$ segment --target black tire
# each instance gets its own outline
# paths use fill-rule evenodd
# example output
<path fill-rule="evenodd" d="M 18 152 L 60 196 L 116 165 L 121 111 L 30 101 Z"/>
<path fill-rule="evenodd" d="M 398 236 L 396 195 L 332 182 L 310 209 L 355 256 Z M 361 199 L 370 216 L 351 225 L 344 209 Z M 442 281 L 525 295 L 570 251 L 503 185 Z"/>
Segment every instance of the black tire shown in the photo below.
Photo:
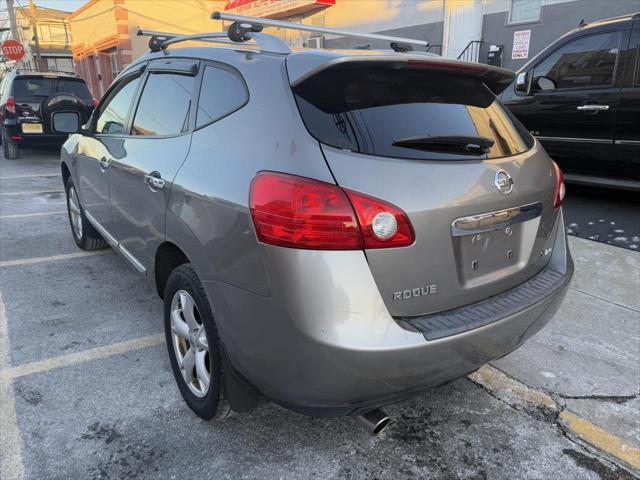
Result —
<path fill-rule="evenodd" d="M 89 251 L 101 249 L 108 247 L 108 243 L 104 240 L 100 234 L 87 219 L 84 211 L 75 191 L 75 186 L 70 176 L 66 183 L 65 188 L 67 203 L 68 216 L 70 224 L 72 235 L 77 246 L 85 251 Z M 70 197 L 72 191 L 75 193 L 75 197 L 80 220 L 81 227 L 79 233 L 74 225 L 75 214 L 72 212 L 76 210 L 72 206 L 73 201 Z"/>
<path fill-rule="evenodd" d="M 225 383 L 226 365 L 223 361 L 222 346 L 211 308 L 202 285 L 190 264 L 183 264 L 172 271 L 167 282 L 164 295 L 164 320 L 166 343 L 174 376 L 180 391 L 187 405 L 201 418 L 205 420 L 219 420 L 229 417 L 234 413 L 227 399 Z M 183 375 L 180 367 L 176 348 L 184 348 L 174 343 L 174 335 L 171 325 L 171 313 L 174 302 L 174 296 L 178 296 L 181 291 L 188 293 L 195 304 L 197 314 L 196 318 L 204 328 L 208 345 L 208 366 L 210 374 L 209 386 L 203 396 L 198 396 L 192 392 Z M 181 319 L 187 320 L 182 312 Z M 187 341 L 188 347 L 191 350 L 191 343 Z"/>
<path fill-rule="evenodd" d="M 18 159 L 20 156 L 20 148 L 16 143 L 9 140 L 3 128 L 2 133 L 2 141 L 3 155 L 5 159 Z"/>

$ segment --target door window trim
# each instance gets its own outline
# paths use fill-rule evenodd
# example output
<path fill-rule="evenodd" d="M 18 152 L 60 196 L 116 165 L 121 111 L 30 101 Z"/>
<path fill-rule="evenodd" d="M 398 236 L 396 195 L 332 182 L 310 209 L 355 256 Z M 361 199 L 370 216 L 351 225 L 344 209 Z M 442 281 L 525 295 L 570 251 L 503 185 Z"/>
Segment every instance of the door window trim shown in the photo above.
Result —
<path fill-rule="evenodd" d="M 616 60 L 613 71 L 612 80 L 610 85 L 585 86 L 573 87 L 550 90 L 532 90 L 531 95 L 542 94 L 553 94 L 559 92 L 567 92 L 584 90 L 605 89 L 615 88 L 618 72 L 620 60 L 620 52 L 623 30 L 616 28 L 610 30 L 600 31 L 572 37 L 568 39 L 564 42 L 558 45 L 551 51 L 537 61 L 528 71 L 531 72 L 531 83 L 534 79 L 533 74 L 538 66 L 556 52 L 565 46 L 575 41 L 594 36 L 611 33 L 617 33 L 618 37 Z"/>

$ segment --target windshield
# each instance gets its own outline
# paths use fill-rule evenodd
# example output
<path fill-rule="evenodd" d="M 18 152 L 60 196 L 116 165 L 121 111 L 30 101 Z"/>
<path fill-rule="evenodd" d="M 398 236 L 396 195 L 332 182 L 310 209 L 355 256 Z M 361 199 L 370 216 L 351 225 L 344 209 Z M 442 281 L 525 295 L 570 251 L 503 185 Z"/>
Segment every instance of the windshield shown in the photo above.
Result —
<path fill-rule="evenodd" d="M 393 157 L 430 160 L 473 160 L 504 157 L 524 152 L 533 145 L 533 139 L 519 123 L 500 103 L 489 89 L 477 79 L 428 71 L 393 69 L 386 67 L 358 68 L 333 72 L 329 69 L 295 87 L 294 91 L 301 115 L 310 133 L 318 140 L 329 145 L 361 153 Z M 487 146 L 479 152 L 459 148 L 460 138 L 479 138 Z"/>

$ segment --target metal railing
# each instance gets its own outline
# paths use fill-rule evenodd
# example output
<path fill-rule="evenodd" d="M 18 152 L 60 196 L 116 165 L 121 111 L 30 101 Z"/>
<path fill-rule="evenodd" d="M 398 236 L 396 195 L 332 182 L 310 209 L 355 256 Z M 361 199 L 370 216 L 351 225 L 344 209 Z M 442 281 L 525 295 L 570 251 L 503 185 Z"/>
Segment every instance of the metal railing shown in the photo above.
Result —
<path fill-rule="evenodd" d="M 458 55 L 457 59 L 468 62 L 477 63 L 479 62 L 480 51 L 481 47 L 484 42 L 480 40 L 473 40 L 475 41 L 470 41 L 463 51 Z"/>

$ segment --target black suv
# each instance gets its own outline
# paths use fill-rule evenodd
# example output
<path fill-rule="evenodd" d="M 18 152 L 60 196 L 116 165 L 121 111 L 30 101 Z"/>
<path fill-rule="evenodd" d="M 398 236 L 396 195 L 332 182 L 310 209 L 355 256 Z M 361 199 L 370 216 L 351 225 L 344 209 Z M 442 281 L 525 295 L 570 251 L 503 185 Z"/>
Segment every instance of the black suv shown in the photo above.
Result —
<path fill-rule="evenodd" d="M 565 35 L 549 46 L 520 69 L 514 85 L 503 94 L 502 101 L 518 118 L 532 134 L 540 140 L 551 157 L 560 165 L 568 181 L 620 188 L 640 189 L 640 13 L 583 24 Z"/>
<path fill-rule="evenodd" d="M 75 74 L 56 72 L 38 72 L 19 69 L 7 73 L 0 84 L 0 130 L 4 157 L 11 159 L 18 158 L 21 144 L 42 144 L 61 145 L 69 135 L 57 133 L 51 130 L 51 114 L 60 111 L 77 111 L 83 123 L 88 120 L 91 112 L 97 102 L 93 99 L 85 82 Z"/>

